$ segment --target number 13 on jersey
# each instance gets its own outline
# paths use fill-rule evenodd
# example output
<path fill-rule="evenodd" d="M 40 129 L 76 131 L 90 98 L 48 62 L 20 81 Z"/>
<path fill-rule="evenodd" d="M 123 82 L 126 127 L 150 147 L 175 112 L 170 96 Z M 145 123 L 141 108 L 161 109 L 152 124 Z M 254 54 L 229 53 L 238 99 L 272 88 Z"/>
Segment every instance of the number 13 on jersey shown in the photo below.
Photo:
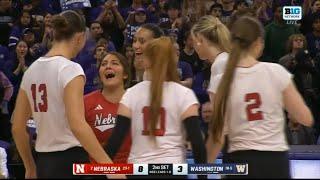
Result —
<path fill-rule="evenodd" d="M 33 104 L 34 112 L 47 112 L 48 108 L 47 88 L 46 84 L 42 84 L 36 85 L 37 84 L 32 84 L 31 87 L 32 96 L 33 100 Z M 39 93 L 40 99 L 37 99 L 37 96 Z"/>

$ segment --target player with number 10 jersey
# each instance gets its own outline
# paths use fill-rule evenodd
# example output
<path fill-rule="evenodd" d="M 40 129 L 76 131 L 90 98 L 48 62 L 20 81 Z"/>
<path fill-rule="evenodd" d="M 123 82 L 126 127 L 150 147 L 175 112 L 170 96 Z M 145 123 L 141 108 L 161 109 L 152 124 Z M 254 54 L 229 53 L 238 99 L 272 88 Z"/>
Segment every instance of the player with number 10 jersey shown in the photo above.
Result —
<path fill-rule="evenodd" d="M 117 123 L 109 140 L 106 150 L 111 157 L 115 155 L 123 141 L 125 132 L 123 132 L 131 127 L 132 143 L 131 151 L 128 160 L 129 163 L 186 163 L 186 136 L 191 142 L 196 163 L 206 163 L 206 152 L 201 134 L 200 125 L 200 121 L 198 115 L 198 102 L 192 90 L 188 89 L 177 83 L 179 81 L 176 69 L 175 52 L 170 38 L 162 37 L 149 42 L 144 53 L 144 63 L 146 67 L 147 80 L 140 83 L 127 90 L 123 96 L 119 106 Z"/>

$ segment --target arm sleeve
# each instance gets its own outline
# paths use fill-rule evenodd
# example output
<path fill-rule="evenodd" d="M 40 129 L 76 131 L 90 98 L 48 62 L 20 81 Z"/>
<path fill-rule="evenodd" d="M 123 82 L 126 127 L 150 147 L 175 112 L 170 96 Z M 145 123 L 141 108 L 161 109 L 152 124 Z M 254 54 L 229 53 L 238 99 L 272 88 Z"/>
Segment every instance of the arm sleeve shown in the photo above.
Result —
<path fill-rule="evenodd" d="M 187 134 L 187 138 L 191 143 L 193 154 L 195 161 L 196 164 L 206 163 L 207 159 L 207 155 L 205 146 L 204 141 L 201 134 L 200 124 L 200 120 L 198 116 L 192 116 L 187 118 L 183 121 Z"/>
<path fill-rule="evenodd" d="M 112 159 L 113 159 L 121 146 L 123 144 L 125 137 L 129 131 L 131 126 L 131 120 L 127 117 L 119 115 L 117 117 L 117 122 L 115 128 L 114 128 L 110 137 L 108 141 L 108 143 L 104 148 L 106 152 L 110 157 Z"/>
<path fill-rule="evenodd" d="M 68 83 L 76 77 L 81 75 L 85 77 L 84 71 L 83 70 L 80 65 L 76 63 L 71 63 L 73 64 L 68 65 L 61 70 L 60 75 L 60 84 L 61 84 L 64 89 Z"/>

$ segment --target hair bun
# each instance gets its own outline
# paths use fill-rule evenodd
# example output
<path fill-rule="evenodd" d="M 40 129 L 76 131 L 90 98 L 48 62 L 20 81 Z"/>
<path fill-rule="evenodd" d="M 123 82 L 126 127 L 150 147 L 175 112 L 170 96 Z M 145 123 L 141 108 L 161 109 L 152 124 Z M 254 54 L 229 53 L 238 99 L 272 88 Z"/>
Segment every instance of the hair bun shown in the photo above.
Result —
<path fill-rule="evenodd" d="M 60 15 L 56 15 L 58 16 L 54 16 L 52 20 L 52 23 L 54 31 L 61 33 L 64 33 L 68 31 L 68 23 L 65 17 L 64 17 Z"/>

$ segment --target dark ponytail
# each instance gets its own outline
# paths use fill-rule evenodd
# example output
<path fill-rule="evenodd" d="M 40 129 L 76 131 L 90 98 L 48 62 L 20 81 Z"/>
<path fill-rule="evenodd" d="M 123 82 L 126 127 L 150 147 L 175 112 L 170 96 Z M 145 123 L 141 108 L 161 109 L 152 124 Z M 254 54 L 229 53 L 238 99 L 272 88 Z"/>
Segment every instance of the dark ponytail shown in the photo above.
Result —
<path fill-rule="evenodd" d="M 146 29 L 152 32 L 153 34 L 153 38 L 159 38 L 164 35 L 164 33 L 162 29 L 158 26 L 156 24 L 148 23 L 147 24 L 143 24 L 140 28 Z"/>
<path fill-rule="evenodd" d="M 68 10 L 69 11 L 65 11 L 58 15 L 55 15 L 52 20 L 53 30 L 54 40 L 57 41 L 68 40 L 76 33 L 80 32 L 84 32 L 86 27 L 85 23 L 84 18 L 74 11 Z"/>

